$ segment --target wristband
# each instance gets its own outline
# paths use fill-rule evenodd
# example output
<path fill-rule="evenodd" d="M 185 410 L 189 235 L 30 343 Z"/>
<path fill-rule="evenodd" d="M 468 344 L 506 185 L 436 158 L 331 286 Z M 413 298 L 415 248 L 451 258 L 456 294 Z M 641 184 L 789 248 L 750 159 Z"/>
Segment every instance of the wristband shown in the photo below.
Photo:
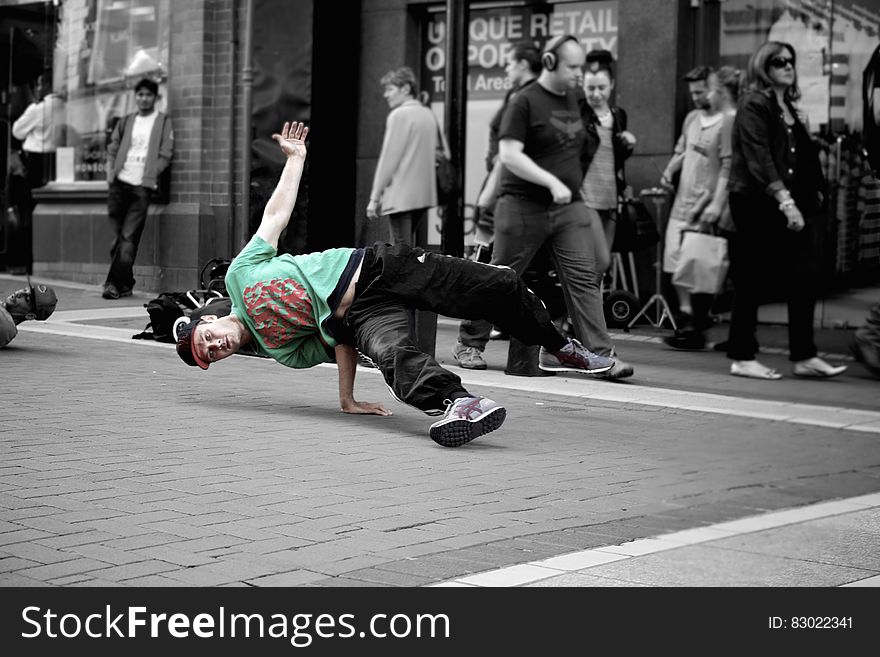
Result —
<path fill-rule="evenodd" d="M 778 204 L 779 210 L 783 212 L 787 210 L 795 207 L 795 201 L 791 198 L 787 198 Z"/>

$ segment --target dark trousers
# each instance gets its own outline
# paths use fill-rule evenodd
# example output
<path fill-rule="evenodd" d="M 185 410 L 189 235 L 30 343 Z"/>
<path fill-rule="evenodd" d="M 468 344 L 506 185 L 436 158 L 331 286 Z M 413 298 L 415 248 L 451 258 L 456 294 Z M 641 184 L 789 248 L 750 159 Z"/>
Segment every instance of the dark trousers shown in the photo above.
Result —
<path fill-rule="evenodd" d="M 758 308 L 767 299 L 773 297 L 787 302 L 790 361 L 805 360 L 816 355 L 813 321 L 821 259 L 821 225 L 818 217 L 807 217 L 805 229 L 797 233 L 786 229 L 786 221 L 774 199 L 763 194 L 756 196 L 732 192 L 729 198 L 730 207 L 736 230 L 729 241 L 732 282 L 734 287 L 727 356 L 734 360 L 754 360 L 759 348 L 756 336 Z"/>
<path fill-rule="evenodd" d="M 427 220 L 428 212 L 427 207 L 408 211 L 388 214 L 388 218 L 391 234 L 391 240 L 392 244 L 407 243 L 413 246 L 424 247 L 427 243 Z"/>
<path fill-rule="evenodd" d="M 494 219 L 495 238 L 493 248 L 492 263 L 509 266 L 522 276 L 543 244 L 549 245 L 568 309 L 578 337 L 590 350 L 602 355 L 610 355 L 614 348 L 606 326 L 600 285 L 601 277 L 597 267 L 597 246 L 591 228 L 592 216 L 580 198 L 564 206 L 550 206 L 505 194 L 497 201 Z M 460 327 L 460 340 L 465 345 L 484 349 L 489 339 L 492 324 L 485 322 L 463 322 Z"/>
<path fill-rule="evenodd" d="M 405 244 L 377 244 L 366 249 L 354 300 L 345 317 L 345 322 L 353 333 L 356 347 L 372 360 L 381 371 L 393 395 L 399 400 L 430 414 L 442 413 L 451 394 L 464 391 L 460 378 L 439 365 L 434 358 L 418 349 L 414 343 L 408 317 L 412 309 L 429 311 L 459 319 L 485 319 L 526 344 L 543 346 L 556 352 L 566 344 L 566 339 L 558 332 L 541 300 L 530 291 L 520 277 L 511 269 L 433 253 Z"/>
<path fill-rule="evenodd" d="M 109 186 L 108 203 L 108 213 L 114 233 L 110 251 L 111 263 L 106 282 L 114 284 L 119 291 L 131 290 L 135 283 L 133 269 L 140 241 L 145 225 L 152 193 L 150 189 L 142 186 L 134 186 L 115 179 Z"/>

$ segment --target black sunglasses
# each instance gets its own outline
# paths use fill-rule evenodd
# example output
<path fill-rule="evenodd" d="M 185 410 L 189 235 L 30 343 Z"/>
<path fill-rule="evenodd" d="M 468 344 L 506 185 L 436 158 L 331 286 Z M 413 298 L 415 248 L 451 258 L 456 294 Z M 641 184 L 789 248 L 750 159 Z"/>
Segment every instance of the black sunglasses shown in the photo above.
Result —
<path fill-rule="evenodd" d="M 793 66 L 794 64 L 794 58 L 788 57 L 777 56 L 768 60 L 769 65 L 778 68 L 783 68 L 790 64 Z"/>

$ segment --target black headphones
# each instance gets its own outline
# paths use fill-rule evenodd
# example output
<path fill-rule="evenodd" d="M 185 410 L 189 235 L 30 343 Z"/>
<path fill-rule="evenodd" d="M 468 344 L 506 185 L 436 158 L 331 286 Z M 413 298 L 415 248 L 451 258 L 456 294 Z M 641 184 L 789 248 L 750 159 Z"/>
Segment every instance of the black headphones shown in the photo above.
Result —
<path fill-rule="evenodd" d="M 552 38 L 546 43 L 541 57 L 541 61 L 544 68 L 549 71 L 554 71 L 558 65 L 558 57 L 557 52 L 563 43 L 570 41 L 580 44 L 580 40 L 576 37 L 570 34 L 557 35 Z"/>

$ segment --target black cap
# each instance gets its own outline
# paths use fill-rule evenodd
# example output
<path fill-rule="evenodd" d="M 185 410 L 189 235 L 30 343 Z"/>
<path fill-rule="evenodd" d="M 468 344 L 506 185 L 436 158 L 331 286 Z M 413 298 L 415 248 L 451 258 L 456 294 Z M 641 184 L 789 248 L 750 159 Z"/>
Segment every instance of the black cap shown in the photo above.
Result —
<path fill-rule="evenodd" d="M 196 352 L 194 342 L 194 331 L 202 319 L 197 319 L 186 323 L 182 323 L 177 327 L 178 339 L 176 349 L 179 356 L 185 363 L 191 366 L 196 366 L 206 370 L 211 364 L 199 358 Z"/>

